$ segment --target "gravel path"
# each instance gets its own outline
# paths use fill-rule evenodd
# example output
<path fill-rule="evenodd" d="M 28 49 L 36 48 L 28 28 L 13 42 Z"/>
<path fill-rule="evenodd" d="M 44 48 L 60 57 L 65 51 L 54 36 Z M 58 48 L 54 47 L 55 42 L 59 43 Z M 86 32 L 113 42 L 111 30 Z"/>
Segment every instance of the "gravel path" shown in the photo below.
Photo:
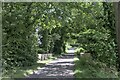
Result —
<path fill-rule="evenodd" d="M 73 71 L 74 67 L 74 53 L 67 53 L 69 54 L 65 54 L 60 57 L 59 57 L 55 60 L 51 61 L 50 63 L 46 65 L 42 68 L 38 70 L 38 71 L 31 75 L 30 75 L 25 79 L 23 80 L 74 80 L 74 75 L 73 77 L 74 73 Z"/>

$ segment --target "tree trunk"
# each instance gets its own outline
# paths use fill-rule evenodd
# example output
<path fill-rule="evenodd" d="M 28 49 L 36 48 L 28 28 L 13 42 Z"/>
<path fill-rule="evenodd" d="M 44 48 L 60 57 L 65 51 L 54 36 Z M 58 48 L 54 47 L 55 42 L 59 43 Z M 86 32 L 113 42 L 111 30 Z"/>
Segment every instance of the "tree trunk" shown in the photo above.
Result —
<path fill-rule="evenodd" d="M 42 36 L 43 34 L 42 46 L 46 53 L 47 51 L 48 53 L 48 29 L 46 29 L 44 30 Z"/>
<path fill-rule="evenodd" d="M 116 26 L 116 32 L 117 38 L 118 52 L 118 62 L 117 60 L 118 66 L 118 70 L 120 73 L 120 2 L 115 2 L 114 4 L 115 8 L 115 12 Z"/>

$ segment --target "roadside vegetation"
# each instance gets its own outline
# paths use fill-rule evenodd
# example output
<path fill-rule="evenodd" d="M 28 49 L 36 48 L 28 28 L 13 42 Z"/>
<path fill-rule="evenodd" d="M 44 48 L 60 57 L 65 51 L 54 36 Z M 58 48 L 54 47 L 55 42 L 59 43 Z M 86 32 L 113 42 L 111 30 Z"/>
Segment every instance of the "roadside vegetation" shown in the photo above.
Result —
<path fill-rule="evenodd" d="M 48 60 L 43 62 L 44 59 L 40 61 L 44 63 L 37 63 L 39 59 L 38 54 L 42 55 L 51 54 L 57 56 L 61 55 L 66 53 L 68 48 L 72 47 L 75 49 L 75 53 L 76 57 L 80 60 L 75 60 L 75 76 L 78 77 L 98 77 L 102 78 L 107 77 L 117 77 L 117 71 L 119 71 L 120 60 L 119 55 L 118 49 L 119 44 L 117 44 L 117 41 L 116 36 L 119 32 L 120 31 L 116 32 L 116 26 L 115 15 L 118 16 L 115 13 L 115 10 L 112 2 L 85 2 L 87 3 L 81 2 L 68 2 L 70 3 L 65 2 L 61 3 L 61 2 L 57 3 L 53 2 L 19 2 L 20 3 L 14 2 L 3 2 L 2 5 L 2 37 L 3 35 L 2 42 L 2 51 L 3 73 L 3 77 L 5 77 L 5 73 L 8 73 L 7 77 L 8 76 L 12 78 L 17 77 L 21 77 L 28 74 L 33 72 L 33 70 L 36 70 L 38 66 L 41 67 L 47 63 L 52 60 L 48 58 L 44 60 Z M 80 53 L 89 53 L 91 57 L 91 61 L 85 59 L 80 57 Z M 49 57 L 51 56 L 46 55 Z"/>

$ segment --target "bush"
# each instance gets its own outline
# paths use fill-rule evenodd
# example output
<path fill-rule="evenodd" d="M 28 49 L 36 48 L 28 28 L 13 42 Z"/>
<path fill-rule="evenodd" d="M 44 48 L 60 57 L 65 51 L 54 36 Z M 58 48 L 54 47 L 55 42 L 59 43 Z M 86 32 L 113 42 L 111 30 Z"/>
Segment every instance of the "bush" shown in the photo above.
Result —
<path fill-rule="evenodd" d="M 45 54 L 47 52 L 43 49 L 38 49 L 38 54 Z"/>
<path fill-rule="evenodd" d="M 81 42 L 81 48 L 82 46 L 85 50 L 86 51 L 92 54 L 92 58 L 100 61 L 107 64 L 108 66 L 112 65 L 116 65 L 116 46 L 115 39 L 111 37 L 113 36 L 110 35 L 110 31 L 103 28 L 100 29 L 102 30 L 96 30 L 96 32 L 93 28 L 93 30 L 91 29 L 87 31 L 89 32 L 85 32 L 81 33 L 79 40 L 80 44 Z M 79 54 L 78 51 L 77 54 Z M 82 49 L 81 50 L 82 52 Z M 79 51 L 80 53 L 80 50 Z"/>
<path fill-rule="evenodd" d="M 83 53 L 86 51 L 85 50 L 84 48 L 77 48 L 75 52 L 75 54 L 79 59 L 80 57 L 80 53 L 84 52 Z"/>

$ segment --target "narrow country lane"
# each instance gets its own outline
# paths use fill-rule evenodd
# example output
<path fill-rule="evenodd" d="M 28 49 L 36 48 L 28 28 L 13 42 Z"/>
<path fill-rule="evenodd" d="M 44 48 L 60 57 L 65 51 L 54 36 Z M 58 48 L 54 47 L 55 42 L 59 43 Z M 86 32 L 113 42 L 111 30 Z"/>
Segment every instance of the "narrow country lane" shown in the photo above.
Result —
<path fill-rule="evenodd" d="M 60 57 L 59 57 L 55 60 L 51 61 L 50 63 L 46 65 L 42 68 L 38 70 L 38 71 L 33 74 L 28 76 L 27 79 L 24 80 L 34 79 L 32 78 L 36 79 L 35 78 L 39 79 L 38 78 L 41 80 L 74 80 L 74 71 L 73 73 L 74 65 L 74 53 L 67 53 L 69 54 L 65 54 Z"/>
<path fill-rule="evenodd" d="M 0 57 L 1 61 L 0 62 L 0 80 L 58 80 L 83 80 L 88 79 L 92 80 L 97 79 L 120 79 L 120 2 L 117 0 L 71 0 L 31 0 L 27 1 L 23 0 L 1 0 L 1 11 L 0 44 L 0 53 L 1 53 Z"/>

